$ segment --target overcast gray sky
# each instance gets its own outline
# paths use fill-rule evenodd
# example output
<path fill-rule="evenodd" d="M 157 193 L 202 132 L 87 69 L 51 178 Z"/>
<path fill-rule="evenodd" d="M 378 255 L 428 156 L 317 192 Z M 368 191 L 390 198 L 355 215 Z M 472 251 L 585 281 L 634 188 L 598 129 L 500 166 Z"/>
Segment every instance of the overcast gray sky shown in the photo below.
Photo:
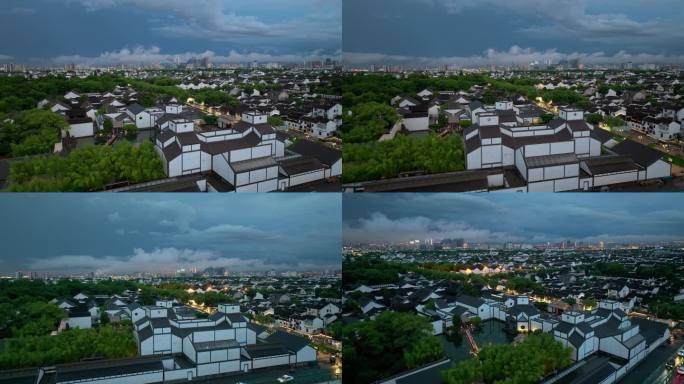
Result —
<path fill-rule="evenodd" d="M 174 61 L 177 54 L 184 61 L 191 57 L 210 56 L 214 62 L 248 62 L 255 60 L 262 62 L 293 62 L 339 56 L 341 51 L 341 0 L 69 0 L 1 0 L 0 5 L 0 61 L 40 64 L 84 64 L 88 65 L 155 64 L 164 61 Z"/>
<path fill-rule="evenodd" d="M 4 194 L 0 200 L 2 244 L 0 248 L 0 272 L 10 273 L 17 271 L 130 273 L 135 272 L 173 272 L 180 268 L 225 267 L 230 270 L 340 270 L 341 197 L 337 194 L 190 194 L 94 195 L 72 194 Z"/>
<path fill-rule="evenodd" d="M 361 66 L 374 63 L 391 63 L 408 65 L 451 64 L 466 66 L 526 64 L 536 60 L 555 63 L 564 58 L 579 58 L 581 62 L 589 64 L 618 63 L 631 61 L 635 63 L 684 63 L 684 25 L 681 21 L 684 16 L 684 4 L 680 0 L 371 0 L 343 0 L 343 59 L 346 65 Z"/>
<path fill-rule="evenodd" d="M 684 209 L 681 194 L 600 194 L 573 193 L 553 194 L 538 193 L 528 194 L 417 194 L 403 193 L 374 195 L 343 195 L 343 243 L 399 242 L 417 239 L 463 238 L 471 242 L 499 243 L 504 242 L 552 242 L 565 240 L 631 242 L 684 241 Z"/>

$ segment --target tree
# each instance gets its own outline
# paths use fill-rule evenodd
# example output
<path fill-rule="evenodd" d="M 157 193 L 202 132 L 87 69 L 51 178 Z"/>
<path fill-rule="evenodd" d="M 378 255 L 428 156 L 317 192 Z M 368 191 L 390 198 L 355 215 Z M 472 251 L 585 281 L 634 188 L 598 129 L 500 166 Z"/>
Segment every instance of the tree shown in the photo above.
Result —
<path fill-rule="evenodd" d="M 541 116 L 541 121 L 545 124 L 549 123 L 554 117 L 554 115 L 549 113 L 546 113 Z"/>
<path fill-rule="evenodd" d="M 533 304 L 539 311 L 546 312 L 548 311 L 548 303 L 540 301 L 534 301 Z"/>
<path fill-rule="evenodd" d="M 439 359 L 445 354 L 440 343 L 435 337 L 426 337 L 419 340 L 411 349 L 404 352 L 404 360 L 407 368 L 412 369 Z"/>
<path fill-rule="evenodd" d="M 108 314 L 105 310 L 101 310 L 100 317 L 100 325 L 106 325 L 110 323 L 109 315 Z"/>
<path fill-rule="evenodd" d="M 161 161 L 155 151 L 152 143 L 146 142 L 137 147 L 128 142 L 124 142 L 115 147 L 89 146 L 79 148 L 71 152 L 68 157 L 55 156 L 34 158 L 18 162 L 13 162 L 10 168 L 9 185 L 9 190 L 19 192 L 45 192 L 49 191 L 78 192 L 101 190 L 110 183 L 125 181 L 135 184 L 163 178 L 164 173 Z"/>
<path fill-rule="evenodd" d="M 609 116 L 611 115 L 606 115 L 603 119 L 603 123 L 612 129 L 615 128 L 621 127 L 625 125 L 625 123 L 623 119 L 619 117 Z"/>
<path fill-rule="evenodd" d="M 103 133 L 107 134 L 111 134 L 113 130 L 113 123 L 111 119 L 110 118 L 106 118 L 104 119 L 103 128 Z"/>
<path fill-rule="evenodd" d="M 55 336 L 22 336 L 5 340 L 4 347 L 0 354 L 0 369 L 11 369 L 77 362 L 87 358 L 100 358 L 111 359 L 137 356 L 137 345 L 131 328 L 122 328 L 115 329 L 107 325 L 102 327 L 89 329 L 74 329 L 62 332 Z"/>
<path fill-rule="evenodd" d="M 0 126 L 0 155 L 11 153 L 12 156 L 28 156 L 32 155 L 52 153 L 54 146 L 59 140 L 61 131 L 67 127 L 66 122 L 63 117 L 48 110 L 32 109 L 21 112 L 17 116 L 14 123 L 6 123 L 2 122 Z"/>
<path fill-rule="evenodd" d="M 437 340 L 432 335 L 432 327 L 427 318 L 407 313 L 387 311 L 378 315 L 375 320 L 347 324 L 342 331 L 343 353 L 345 361 L 345 381 L 362 383 L 371 382 L 405 370 L 411 367 L 417 367 L 441 358 L 444 354 Z"/>
<path fill-rule="evenodd" d="M 284 125 L 284 122 L 282 118 L 278 116 L 268 116 L 267 120 L 268 124 L 272 126 L 273 127 L 280 127 Z"/>
<path fill-rule="evenodd" d="M 415 137 L 399 135 L 392 140 L 377 142 L 354 144 L 344 144 L 343 149 L 343 159 L 345 166 L 345 171 L 343 175 L 344 182 L 354 182 L 384 178 L 397 177 L 401 172 L 418 171 L 429 173 L 437 173 L 462 170 L 465 168 L 462 141 L 458 135 L 450 135 L 446 137 L 440 137 L 434 133 L 423 137 Z"/>
<path fill-rule="evenodd" d="M 212 115 L 204 115 L 203 118 L 204 123 L 208 125 L 216 125 L 218 121 L 218 119 L 216 116 Z"/>
<path fill-rule="evenodd" d="M 399 120 L 399 116 L 393 107 L 385 104 L 374 102 L 370 102 L 357 105 L 352 108 L 350 112 L 343 115 L 342 138 L 345 143 L 361 143 L 377 140 L 382 134 L 387 133 L 394 124 Z"/>
<path fill-rule="evenodd" d="M 597 300 L 593 298 L 587 298 L 583 300 L 583 305 L 586 307 L 595 308 L 597 304 Z"/>
<path fill-rule="evenodd" d="M 126 135 L 126 138 L 130 140 L 134 139 L 139 136 L 138 135 L 138 127 L 135 126 L 135 124 L 125 124 L 123 128 Z"/>
<path fill-rule="evenodd" d="M 126 138 L 130 139 L 134 139 L 137 138 L 138 130 L 137 126 L 134 124 L 125 124 L 123 128 Z"/>
<path fill-rule="evenodd" d="M 446 114 L 446 113 L 440 110 L 440 112 L 438 116 L 438 125 L 440 128 L 445 127 L 448 125 L 448 118 Z"/>
<path fill-rule="evenodd" d="M 459 122 L 459 126 L 462 128 L 467 128 L 471 126 L 472 125 L 472 121 L 470 120 L 460 120 Z"/>
<path fill-rule="evenodd" d="M 470 317 L 469 321 L 475 329 L 479 329 L 481 327 L 482 323 L 482 319 L 478 316 L 475 316 L 471 318 Z"/>
<path fill-rule="evenodd" d="M 202 89 L 204 90 L 197 91 L 194 96 L 196 102 L 214 106 L 223 105 L 234 108 L 239 105 L 239 101 L 234 97 L 223 91 L 219 90 L 207 89 Z"/>
<path fill-rule="evenodd" d="M 274 321 L 272 317 L 268 315 L 256 314 L 254 317 L 254 319 L 257 323 L 262 324 L 272 324 Z"/>
<path fill-rule="evenodd" d="M 603 117 L 599 114 L 588 114 L 585 116 L 585 120 L 589 123 L 593 125 L 599 124 L 599 123 L 603 121 Z"/>
<path fill-rule="evenodd" d="M 572 349 L 564 346 L 554 339 L 551 334 L 536 332 L 531 334 L 522 342 L 516 345 L 511 344 L 489 345 L 482 348 L 476 358 L 471 359 L 456 363 L 450 368 L 442 373 L 443 380 L 449 384 L 479 384 L 508 383 L 529 384 L 538 383 L 543 377 L 566 367 L 572 363 L 571 357 Z"/>

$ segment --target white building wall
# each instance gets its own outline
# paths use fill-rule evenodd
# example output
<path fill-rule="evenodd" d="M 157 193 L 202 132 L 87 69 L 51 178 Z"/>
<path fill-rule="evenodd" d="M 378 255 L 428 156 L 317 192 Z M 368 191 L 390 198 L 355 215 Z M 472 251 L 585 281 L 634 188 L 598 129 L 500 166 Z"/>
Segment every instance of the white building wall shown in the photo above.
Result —
<path fill-rule="evenodd" d="M 481 148 L 479 148 L 467 154 L 467 168 L 468 170 L 477 169 L 481 169 L 482 165 L 481 152 Z"/>
<path fill-rule="evenodd" d="M 562 164 L 561 166 L 557 166 L 545 167 L 544 170 L 544 179 L 548 180 L 553 179 L 563 178 L 564 176 L 565 168 Z"/>
<path fill-rule="evenodd" d="M 249 184 L 251 185 L 239 186 L 241 187 L 236 187 L 236 192 L 242 193 L 249 192 L 259 192 L 257 184 Z"/>
<path fill-rule="evenodd" d="M 141 112 L 135 119 L 135 123 L 137 128 L 143 129 L 145 128 L 149 128 L 153 126 L 151 116 L 149 113 L 145 112 Z"/>
<path fill-rule="evenodd" d="M 181 162 L 181 156 L 179 156 L 174 159 L 168 162 L 168 177 L 173 177 L 182 175 Z"/>
<path fill-rule="evenodd" d="M 240 360 L 233 360 L 231 361 L 226 361 L 219 363 L 219 369 L 221 373 L 234 372 L 236 372 L 240 370 Z"/>
<path fill-rule="evenodd" d="M 528 170 L 528 174 L 529 180 L 527 180 L 531 183 L 532 182 L 540 181 L 544 180 L 544 169 L 542 168 L 534 168 Z"/>
<path fill-rule="evenodd" d="M 621 357 L 628 360 L 628 350 L 618 341 L 613 337 L 601 338 L 599 344 L 599 349 L 609 354 Z"/>
<path fill-rule="evenodd" d="M 408 118 L 403 119 L 403 123 L 407 130 L 412 131 L 424 131 L 429 129 L 429 116 L 424 117 Z"/>
<path fill-rule="evenodd" d="M 233 185 L 234 181 L 234 173 L 232 169 L 228 164 L 228 161 L 221 155 L 215 155 L 213 158 L 213 170 L 225 180 Z"/>
<path fill-rule="evenodd" d="M 501 163 L 502 161 L 502 152 L 501 145 L 487 145 L 481 147 L 482 153 L 482 164 Z"/>
<path fill-rule="evenodd" d="M 608 175 L 595 176 L 593 184 L 595 186 L 600 186 L 637 181 L 638 175 L 637 170 L 632 172 L 628 172 Z"/>
<path fill-rule="evenodd" d="M 316 361 L 317 357 L 316 354 L 316 350 L 310 346 L 307 345 L 299 351 L 297 353 L 297 363 L 312 362 Z"/>
<path fill-rule="evenodd" d="M 155 353 L 165 353 L 171 351 L 171 333 L 167 334 L 162 334 L 153 336 L 154 349 Z"/>
<path fill-rule="evenodd" d="M 534 183 L 530 182 L 528 185 L 528 191 L 531 192 L 554 192 L 554 182 L 552 181 L 541 181 L 543 182 L 538 182 Z"/>
<path fill-rule="evenodd" d="M 502 146 L 502 156 L 503 154 L 502 162 L 504 166 L 508 165 L 512 165 L 515 163 L 515 159 L 514 150 L 511 148 L 504 146 Z"/>
<path fill-rule="evenodd" d="M 249 160 L 252 158 L 251 155 L 251 148 L 244 148 L 246 149 L 235 150 L 230 152 L 230 155 L 231 163 L 245 160 Z"/>
<path fill-rule="evenodd" d="M 325 177 L 324 170 L 317 171 L 304 174 L 296 175 L 290 177 L 290 181 L 289 185 L 294 186 L 314 181 L 323 179 Z"/>
<path fill-rule="evenodd" d="M 197 366 L 197 372 L 198 376 L 212 375 L 220 373 L 219 367 L 220 369 L 219 363 L 210 363 L 208 364 L 202 364 Z"/>
<path fill-rule="evenodd" d="M 211 155 L 207 153 L 202 151 L 201 153 L 200 151 L 200 168 L 201 172 L 205 172 L 211 170 L 212 168 L 212 157 Z"/>
<path fill-rule="evenodd" d="M 574 147 L 572 140 L 568 142 L 563 142 L 551 143 L 551 154 L 573 153 Z"/>
<path fill-rule="evenodd" d="M 571 177 L 573 178 L 568 178 L 555 180 L 554 185 L 554 191 L 556 192 L 569 191 L 578 189 L 579 177 Z"/>
<path fill-rule="evenodd" d="M 69 126 L 68 130 L 70 135 L 75 138 L 89 137 L 94 135 L 94 129 L 93 122 L 85 122 L 87 123 L 73 124 Z"/>
<path fill-rule="evenodd" d="M 142 342 L 141 344 L 140 342 L 140 347 L 139 354 L 143 356 L 150 355 L 154 354 L 153 347 L 153 338 L 151 337 Z"/>
<path fill-rule="evenodd" d="M 659 160 L 647 168 L 647 172 L 646 173 L 647 179 L 651 179 L 667 177 L 671 176 L 671 165 L 662 160 Z"/>
<path fill-rule="evenodd" d="M 524 159 L 523 154 L 521 149 L 517 149 L 515 152 L 515 164 L 518 170 L 522 176 L 525 181 L 527 178 L 527 167 L 524 161 Z"/>
<path fill-rule="evenodd" d="M 550 154 L 550 148 L 549 144 L 534 144 L 532 145 L 526 145 L 525 148 L 525 157 L 530 157 L 548 155 Z"/>
<path fill-rule="evenodd" d="M 85 317 L 80 317 L 70 318 L 69 317 L 68 322 L 70 329 L 88 329 L 92 327 L 92 319 L 89 315 Z"/>
<path fill-rule="evenodd" d="M 289 355 L 283 355 L 285 356 L 280 356 L 265 358 L 252 359 L 252 369 L 256 369 L 260 368 L 276 366 L 281 365 L 289 365 L 290 361 Z"/>
<path fill-rule="evenodd" d="M 590 153 L 589 144 L 590 144 L 589 139 L 590 138 L 585 137 L 581 137 L 579 138 L 575 138 L 575 153 L 579 155 L 581 154 L 585 154 L 585 155 Z"/>
<path fill-rule="evenodd" d="M 183 171 L 197 170 L 200 169 L 200 154 L 199 150 L 194 152 L 184 153 L 182 155 L 182 161 Z"/>

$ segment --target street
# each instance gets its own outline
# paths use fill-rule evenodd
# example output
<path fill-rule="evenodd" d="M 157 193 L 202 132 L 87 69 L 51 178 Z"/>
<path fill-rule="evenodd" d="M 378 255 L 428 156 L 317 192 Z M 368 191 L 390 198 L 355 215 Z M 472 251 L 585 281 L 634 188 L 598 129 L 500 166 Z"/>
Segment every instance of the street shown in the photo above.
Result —
<path fill-rule="evenodd" d="M 645 383 L 662 384 L 669 384 L 674 371 L 667 370 L 664 365 L 676 355 L 677 351 L 684 343 L 684 339 L 680 338 L 671 344 L 664 344 L 655 350 L 641 363 L 628 373 L 624 379 L 619 382 L 621 384 L 641 384 Z"/>

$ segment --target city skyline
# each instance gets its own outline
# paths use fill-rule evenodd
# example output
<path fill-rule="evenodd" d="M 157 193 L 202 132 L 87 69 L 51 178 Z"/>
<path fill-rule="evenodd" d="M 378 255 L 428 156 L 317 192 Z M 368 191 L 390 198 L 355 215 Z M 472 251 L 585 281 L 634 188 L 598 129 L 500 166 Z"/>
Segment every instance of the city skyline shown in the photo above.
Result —
<path fill-rule="evenodd" d="M 642 243 L 673 242 L 684 240 L 684 211 L 675 205 L 678 200 L 677 194 L 664 194 L 660 199 L 646 200 L 640 194 L 621 194 L 620 199 L 588 194 L 536 194 L 533 200 L 518 194 L 471 195 L 467 194 L 402 194 L 376 195 L 344 195 L 343 214 L 343 245 L 360 244 L 399 243 L 411 240 L 438 239 L 463 239 L 468 242 L 491 244 L 514 243 L 557 243 L 570 240 L 591 243 L 607 242 L 614 243 Z"/>
<path fill-rule="evenodd" d="M 341 48 L 341 0 L 319 0 L 312 2 L 295 0 L 284 3 L 270 0 L 256 4 L 247 1 L 201 0 L 190 6 L 185 1 L 133 0 L 7 0 L 0 7 L 0 34 L 17 37 L 5 40 L 0 51 L 0 62 L 12 62 L 30 65 L 58 66 L 63 65 L 102 66 L 131 65 L 151 65 L 166 62 L 187 61 L 193 58 L 209 58 L 212 63 L 245 63 L 254 61 L 263 62 L 298 63 L 329 58 L 339 59 Z"/>
<path fill-rule="evenodd" d="M 100 274 L 171 273 L 182 268 L 224 267 L 228 271 L 290 271 L 339 270 L 341 198 L 333 195 L 247 195 L 234 198 L 218 195 L 188 195 L 152 197 L 143 195 L 133 197 L 114 195 L 105 198 L 74 195 L 8 195 L 0 204 L 5 219 L 0 225 L 0 231 L 10 235 L 4 242 L 0 273 L 12 274 L 17 271 L 31 271 L 58 274 L 94 273 Z"/>
<path fill-rule="evenodd" d="M 444 65 L 467 67 L 480 67 L 492 65 L 556 64 L 564 60 L 577 60 L 581 64 L 598 65 L 629 63 L 684 64 L 684 50 L 679 42 L 684 35 L 684 27 L 678 21 L 684 12 L 677 2 L 672 0 L 646 2 L 638 0 L 624 1 L 603 1 L 565 0 L 561 1 L 531 0 L 511 2 L 500 0 L 471 1 L 457 0 L 411 0 L 366 2 L 358 0 L 350 0 L 343 3 L 343 22 L 350 28 L 343 28 L 343 64 L 348 67 L 366 67 L 377 64 L 417 67 Z"/>

